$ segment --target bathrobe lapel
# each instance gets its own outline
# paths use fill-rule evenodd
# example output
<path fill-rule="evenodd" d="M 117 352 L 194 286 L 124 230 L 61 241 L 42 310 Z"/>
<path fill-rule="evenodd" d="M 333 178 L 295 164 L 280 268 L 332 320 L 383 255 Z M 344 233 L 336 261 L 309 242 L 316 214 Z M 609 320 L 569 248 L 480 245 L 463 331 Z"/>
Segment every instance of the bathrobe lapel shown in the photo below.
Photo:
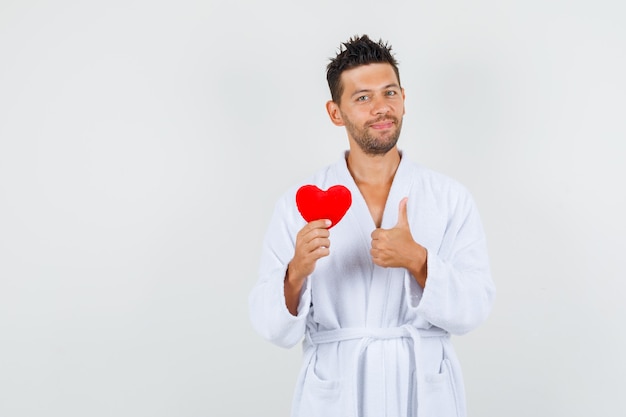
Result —
<path fill-rule="evenodd" d="M 400 268 L 386 268 L 378 266 L 371 262 L 371 272 L 367 294 L 366 315 L 364 325 L 368 327 L 384 327 L 397 324 L 399 303 L 402 298 L 397 296 L 404 291 L 404 270 Z M 371 246 L 371 234 L 376 227 L 363 197 L 348 169 L 345 159 L 336 165 L 336 174 L 342 184 L 346 186 L 352 193 L 352 204 L 346 219 L 354 224 L 354 230 L 359 230 L 359 235 L 353 237 L 360 240 L 363 250 L 369 253 Z M 386 203 L 381 224 L 381 228 L 388 229 L 392 228 L 397 224 L 399 204 L 403 197 L 408 197 L 412 182 L 411 178 L 407 173 L 406 163 L 401 159 L 392 184 Z M 390 310 L 396 314 L 386 314 Z M 409 214 L 409 222 L 412 215 Z"/>

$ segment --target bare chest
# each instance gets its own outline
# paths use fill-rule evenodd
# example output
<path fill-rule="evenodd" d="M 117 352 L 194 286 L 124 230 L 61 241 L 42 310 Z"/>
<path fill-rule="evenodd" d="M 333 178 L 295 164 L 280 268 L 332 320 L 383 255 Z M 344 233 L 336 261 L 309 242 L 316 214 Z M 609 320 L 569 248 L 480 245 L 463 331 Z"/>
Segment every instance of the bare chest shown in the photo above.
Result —
<path fill-rule="evenodd" d="M 390 188 L 390 184 L 383 186 L 358 185 L 360 191 L 366 203 L 371 216 L 377 228 L 380 228 L 388 195 Z"/>

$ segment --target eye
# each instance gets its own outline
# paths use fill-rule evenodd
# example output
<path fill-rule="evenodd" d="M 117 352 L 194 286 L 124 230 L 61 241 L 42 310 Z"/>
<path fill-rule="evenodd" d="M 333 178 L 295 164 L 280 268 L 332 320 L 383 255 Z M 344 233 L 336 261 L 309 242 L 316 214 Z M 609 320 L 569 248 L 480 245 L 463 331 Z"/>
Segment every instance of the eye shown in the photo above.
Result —
<path fill-rule="evenodd" d="M 357 96 L 356 101 L 362 102 L 365 101 L 367 101 L 369 97 L 367 95 L 363 95 L 358 97 Z"/>
<path fill-rule="evenodd" d="M 386 95 L 389 96 L 394 96 L 398 93 L 394 90 L 390 90 L 386 92 Z"/>

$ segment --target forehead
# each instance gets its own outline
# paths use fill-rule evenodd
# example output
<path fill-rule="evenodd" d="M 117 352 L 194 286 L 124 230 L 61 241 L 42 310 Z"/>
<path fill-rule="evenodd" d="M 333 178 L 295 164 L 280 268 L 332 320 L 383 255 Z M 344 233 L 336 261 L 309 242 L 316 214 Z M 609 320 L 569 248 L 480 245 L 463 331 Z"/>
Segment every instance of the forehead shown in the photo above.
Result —
<path fill-rule="evenodd" d="M 373 64 L 364 65 L 344 71 L 341 75 L 341 79 L 344 89 L 344 93 L 352 94 L 352 92 L 367 89 L 377 89 L 384 88 L 393 84 L 399 85 L 399 81 L 393 68 L 389 63 L 375 63 Z"/>

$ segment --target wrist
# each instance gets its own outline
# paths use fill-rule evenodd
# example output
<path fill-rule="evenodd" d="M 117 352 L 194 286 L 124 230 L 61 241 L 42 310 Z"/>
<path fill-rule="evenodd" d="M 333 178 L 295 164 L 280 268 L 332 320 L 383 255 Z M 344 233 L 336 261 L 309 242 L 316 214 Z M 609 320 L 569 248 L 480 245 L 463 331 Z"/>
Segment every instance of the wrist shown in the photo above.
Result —
<path fill-rule="evenodd" d="M 299 272 L 297 267 L 290 263 L 287 268 L 285 278 L 285 282 L 291 286 L 301 286 L 307 276 L 303 276 Z"/>
<path fill-rule="evenodd" d="M 424 287 L 426 282 L 427 274 L 427 264 L 428 252 L 426 248 L 418 244 L 415 251 L 416 255 L 412 260 L 411 265 L 409 271 L 420 285 L 420 286 Z"/>

